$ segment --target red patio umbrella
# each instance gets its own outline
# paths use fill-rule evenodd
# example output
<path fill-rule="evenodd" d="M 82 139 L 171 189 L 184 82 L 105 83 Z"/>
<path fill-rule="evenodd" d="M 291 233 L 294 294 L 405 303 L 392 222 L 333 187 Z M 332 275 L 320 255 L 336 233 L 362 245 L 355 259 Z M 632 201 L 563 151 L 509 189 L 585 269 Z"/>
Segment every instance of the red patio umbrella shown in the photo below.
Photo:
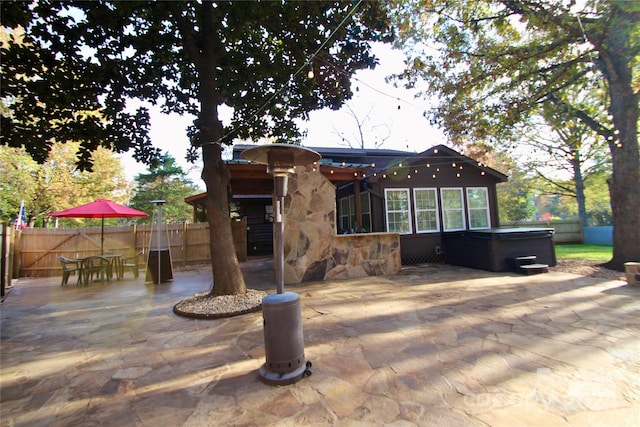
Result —
<path fill-rule="evenodd" d="M 101 239 L 101 253 L 103 253 L 104 233 L 104 218 L 113 218 L 136 217 L 148 216 L 147 213 L 122 205 L 106 199 L 99 199 L 99 200 L 60 211 L 49 214 L 49 216 L 57 217 L 78 218 L 102 218 Z"/>

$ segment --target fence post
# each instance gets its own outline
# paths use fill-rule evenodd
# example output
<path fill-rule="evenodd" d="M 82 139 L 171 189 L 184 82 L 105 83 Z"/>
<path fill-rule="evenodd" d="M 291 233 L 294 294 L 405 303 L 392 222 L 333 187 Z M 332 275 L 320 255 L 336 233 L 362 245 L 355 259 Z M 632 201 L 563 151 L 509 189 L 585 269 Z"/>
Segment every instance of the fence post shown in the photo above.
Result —
<path fill-rule="evenodd" d="M 10 232 L 12 236 L 9 241 L 10 243 L 10 247 L 9 251 L 11 255 L 10 258 L 11 264 L 11 277 L 14 279 L 18 279 L 21 265 L 21 255 L 19 247 L 22 231 L 14 230 L 12 226 Z"/>
<path fill-rule="evenodd" d="M 2 246 L 0 252 L 0 296 L 5 297 L 5 290 L 8 281 L 8 286 L 11 286 L 11 278 L 7 274 L 7 248 L 8 244 L 7 239 L 8 235 L 7 230 L 7 224 L 7 222 L 0 223 L 1 232 L 0 241 Z"/>
<path fill-rule="evenodd" d="M 138 253 L 137 245 L 137 241 L 136 224 L 131 224 L 130 226 L 133 244 L 132 246 L 133 248 L 133 254 L 130 255 L 134 255 Z"/>
<path fill-rule="evenodd" d="M 188 225 L 187 221 L 183 221 L 182 225 L 183 225 L 182 247 L 183 261 L 183 266 L 187 266 L 189 258 L 187 251 L 188 253 L 188 243 L 187 234 L 189 231 Z"/>

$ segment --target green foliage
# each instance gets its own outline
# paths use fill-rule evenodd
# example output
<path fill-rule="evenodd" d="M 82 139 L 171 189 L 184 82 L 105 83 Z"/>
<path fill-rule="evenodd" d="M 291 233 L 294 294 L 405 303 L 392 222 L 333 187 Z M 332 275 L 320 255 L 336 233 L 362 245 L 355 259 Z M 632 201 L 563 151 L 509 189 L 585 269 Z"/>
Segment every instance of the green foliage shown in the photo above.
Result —
<path fill-rule="evenodd" d="M 606 262 L 612 257 L 612 246 L 604 245 L 566 245 L 555 245 L 556 258 L 579 259 Z"/>
<path fill-rule="evenodd" d="M 19 210 L 22 200 L 26 202 L 27 211 L 30 212 L 30 208 L 29 201 L 34 199 L 37 190 L 35 176 L 37 176 L 38 165 L 23 149 L 0 146 L 0 209 L 2 212 L 0 215 L 0 221 L 4 221 L 8 222 L 15 219 Z"/>
<path fill-rule="evenodd" d="M 602 172 L 591 175 L 585 186 L 585 192 L 587 216 L 587 226 L 593 226 L 612 225 L 612 212 L 607 181 L 610 177 L 610 174 L 606 172 Z"/>
<path fill-rule="evenodd" d="M 63 144 L 54 143 L 46 161 L 42 164 L 37 164 L 23 148 L 15 148 L 0 145 L 0 205 L 3 220 L 14 220 L 21 204 L 23 199 L 31 225 L 49 224 L 52 219 L 46 216 L 50 213 L 102 198 L 108 198 L 121 203 L 125 203 L 130 194 L 131 188 L 119 159 L 110 151 L 100 147 L 94 154 L 93 172 L 79 171 L 76 166 L 78 143 Z M 84 220 L 61 218 L 58 223 L 65 226 L 84 226 L 92 224 L 91 220 Z"/>
<path fill-rule="evenodd" d="M 610 55 L 624 55 L 628 71 L 637 66 L 639 46 L 620 39 L 621 47 L 601 43 L 614 24 L 639 17 L 637 12 L 627 10 L 617 1 L 586 2 L 579 14 L 563 1 L 544 2 L 485 0 L 437 1 L 399 0 L 394 18 L 399 28 L 398 44 L 409 56 L 407 70 L 400 76 L 410 87 L 420 80 L 428 82 L 426 95 L 438 98 L 438 106 L 427 113 L 433 122 L 442 126 L 454 142 L 490 140 L 496 142 L 500 139 L 516 140 L 513 126 L 544 105 L 563 111 L 582 121 L 605 138 L 613 135 L 613 122 L 600 112 L 607 108 L 606 90 L 610 71 L 599 61 Z M 599 86 L 598 109 L 586 109 L 566 96 L 574 90 Z M 638 75 L 628 76 L 637 82 Z"/>
<path fill-rule="evenodd" d="M 240 2 L 70 2 L 40 1 L 26 8 L 23 2 L 2 1 L 3 26 L 25 31 L 3 43 L 3 101 L 7 111 L 2 121 L 2 143 L 14 146 L 24 144 L 35 159 L 43 161 L 52 141 L 80 141 L 80 166 L 90 165 L 90 152 L 101 145 L 118 152 L 134 149 L 136 159 L 151 162 L 157 154 L 151 147 L 148 138 L 148 113 L 143 107 L 129 114 L 126 101 L 135 98 L 161 103 L 164 111 L 198 116 L 190 133 L 195 147 L 215 140 L 230 144 L 233 139 L 269 137 L 281 142 L 295 141 L 300 135 L 295 119 L 308 117 L 308 112 L 326 107 L 336 109 L 351 96 L 350 76 L 359 69 L 375 67 L 377 62 L 370 50 L 370 41 L 390 40 L 391 33 L 379 2 L 365 2 L 355 5 L 336 1 L 248 3 Z M 222 128 L 214 108 L 223 104 L 233 108 L 233 118 L 227 127 Z M 307 79 L 307 70 L 314 69 L 315 79 Z"/>
<path fill-rule="evenodd" d="M 80 40 L 85 37 L 69 10 L 71 3 L 44 1 L 30 4 L 19 1 L 2 1 L 0 5 L 2 28 L 0 41 L 2 58 L 1 133 L 0 143 L 16 148 L 24 147 L 34 160 L 43 164 L 55 142 L 79 142 L 77 164 L 80 169 L 91 170 L 93 152 L 100 146 L 116 152 L 123 152 L 133 149 L 136 160 L 149 162 L 157 155 L 148 138 L 149 119 L 147 109 L 139 108 L 133 112 L 124 109 L 129 94 L 114 81 L 113 73 L 121 73 L 98 60 L 89 60 Z"/>
<path fill-rule="evenodd" d="M 134 208 L 148 213 L 149 217 L 140 218 L 139 223 L 147 223 L 151 221 L 156 206 L 150 202 L 154 200 L 165 200 L 166 202 L 163 207 L 165 222 L 178 222 L 191 221 L 193 216 L 192 207 L 184 202 L 184 198 L 199 193 L 198 189 L 187 176 L 183 169 L 176 163 L 173 157 L 165 153 L 160 156 L 157 167 L 149 168 L 147 172 L 136 176 L 135 181 L 137 185 L 135 194 L 131 201 L 130 206 Z"/>
<path fill-rule="evenodd" d="M 521 221 L 534 219 L 535 209 L 530 191 L 529 179 L 527 175 L 527 171 L 522 169 L 518 164 L 515 159 L 503 152 L 494 151 L 490 159 L 485 160 L 491 166 L 508 174 L 509 180 L 505 183 L 500 183 L 497 187 L 497 193 L 500 222 Z"/>

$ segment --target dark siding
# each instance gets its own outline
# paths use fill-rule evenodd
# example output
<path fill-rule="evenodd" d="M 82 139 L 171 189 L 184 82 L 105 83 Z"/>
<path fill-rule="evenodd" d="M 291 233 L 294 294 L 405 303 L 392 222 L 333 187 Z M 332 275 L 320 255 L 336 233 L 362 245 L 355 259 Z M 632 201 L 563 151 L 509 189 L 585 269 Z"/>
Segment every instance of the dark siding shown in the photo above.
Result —
<path fill-rule="evenodd" d="M 239 215 L 246 218 L 247 222 L 247 256 L 264 255 L 273 255 L 273 222 L 268 222 L 265 218 L 265 206 L 273 204 L 270 198 L 258 199 L 242 199 L 236 200 Z"/>
<path fill-rule="evenodd" d="M 462 188 L 464 193 L 468 187 L 485 187 L 488 191 L 491 227 L 498 227 L 498 220 L 496 186 L 496 179 L 488 174 L 481 175 L 480 170 L 466 164 L 459 177 L 455 176 L 459 169 L 455 169 L 450 166 L 440 165 L 440 172 L 436 173 L 436 179 L 432 178 L 433 173 L 423 164 L 411 166 L 404 171 L 405 178 L 387 176 L 369 177 L 368 184 L 372 190 L 372 207 L 374 231 L 386 231 L 386 222 L 383 197 L 385 188 L 409 188 L 412 202 L 412 229 L 416 230 L 413 208 L 413 188 Z M 404 235 L 400 235 L 402 264 L 412 264 L 428 262 L 442 262 L 443 256 L 439 253 L 442 249 L 442 232 L 437 233 L 425 233 Z M 465 197 L 465 217 L 468 223 L 466 201 Z M 406 174 L 409 170 L 411 179 L 406 178 Z M 442 228 L 442 219 L 440 210 L 440 224 Z M 375 197 L 373 194 L 377 194 L 382 197 Z"/>

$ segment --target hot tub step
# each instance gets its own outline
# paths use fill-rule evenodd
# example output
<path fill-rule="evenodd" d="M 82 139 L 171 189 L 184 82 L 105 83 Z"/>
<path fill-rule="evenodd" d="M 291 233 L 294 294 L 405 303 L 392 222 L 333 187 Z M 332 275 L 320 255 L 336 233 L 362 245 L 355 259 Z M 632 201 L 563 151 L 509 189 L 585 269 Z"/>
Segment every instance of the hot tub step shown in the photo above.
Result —
<path fill-rule="evenodd" d="M 533 255 L 531 256 L 522 256 L 514 258 L 514 260 L 516 267 L 519 267 L 523 265 L 528 265 L 535 264 L 537 261 L 537 256 Z"/>
<path fill-rule="evenodd" d="M 543 273 L 547 273 L 548 271 L 548 265 L 546 264 L 529 264 L 527 265 L 521 265 L 519 268 L 521 273 L 523 274 L 530 275 Z"/>

